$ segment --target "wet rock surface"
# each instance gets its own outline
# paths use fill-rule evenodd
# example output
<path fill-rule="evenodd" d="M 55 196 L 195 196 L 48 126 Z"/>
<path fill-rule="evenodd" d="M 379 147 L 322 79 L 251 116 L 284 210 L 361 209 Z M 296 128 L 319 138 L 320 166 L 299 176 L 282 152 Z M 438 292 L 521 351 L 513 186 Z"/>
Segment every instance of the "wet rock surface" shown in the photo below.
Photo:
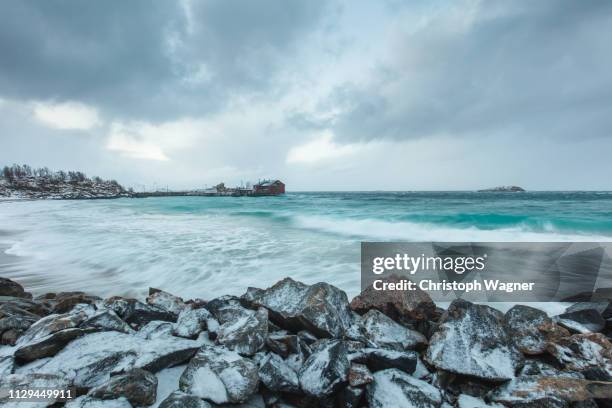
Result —
<path fill-rule="evenodd" d="M 187 300 L 153 288 L 145 302 L 117 296 L 103 300 L 81 292 L 52 293 L 34 297 L 0 296 L 0 336 L 17 344 L 0 346 L 0 389 L 5 382 L 77 387 L 80 397 L 67 403 L 67 407 L 121 407 L 144 406 L 209 408 L 217 406 L 252 407 L 380 407 L 493 408 L 510 407 L 533 408 L 609 408 L 612 373 L 612 347 L 605 328 L 595 333 L 587 325 L 608 313 L 609 299 L 591 299 L 573 304 L 565 313 L 552 319 L 533 307 L 515 306 L 504 314 L 490 307 L 459 300 L 440 311 L 424 293 L 363 293 L 352 301 L 352 311 L 345 293 L 328 284 L 306 285 L 288 278 L 267 289 L 250 289 L 243 297 L 223 296 L 210 300 Z M 561 317 L 581 324 L 581 330 L 561 321 Z M 170 384 L 166 373 L 173 372 Z"/>

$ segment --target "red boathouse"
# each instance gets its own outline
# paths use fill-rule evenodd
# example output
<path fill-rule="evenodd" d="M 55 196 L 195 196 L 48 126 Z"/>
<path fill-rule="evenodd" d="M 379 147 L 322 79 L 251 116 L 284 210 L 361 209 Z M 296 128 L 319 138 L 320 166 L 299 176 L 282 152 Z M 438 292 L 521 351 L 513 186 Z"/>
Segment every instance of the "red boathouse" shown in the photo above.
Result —
<path fill-rule="evenodd" d="M 253 186 L 253 195 L 279 195 L 285 193 L 285 184 L 279 180 L 265 180 L 258 183 Z"/>

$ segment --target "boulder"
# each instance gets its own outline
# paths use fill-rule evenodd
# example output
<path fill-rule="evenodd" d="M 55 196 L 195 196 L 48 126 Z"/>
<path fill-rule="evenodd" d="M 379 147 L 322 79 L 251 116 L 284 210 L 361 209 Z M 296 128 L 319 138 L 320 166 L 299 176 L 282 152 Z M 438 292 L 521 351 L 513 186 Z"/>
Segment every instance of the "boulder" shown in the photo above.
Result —
<path fill-rule="evenodd" d="M 7 278 L 0 277 L 0 296 L 8 296 L 28 299 L 32 299 L 31 293 L 25 291 L 23 287 L 19 284 Z"/>
<path fill-rule="evenodd" d="M 430 345 L 425 354 L 426 361 L 436 368 L 458 374 L 473 376 L 484 380 L 495 381 L 503 381 L 513 378 L 517 369 L 521 365 L 522 356 L 515 346 L 504 325 L 504 315 L 497 310 L 485 305 L 476 305 L 461 299 L 452 302 L 448 309 L 440 319 L 438 328 L 430 339 Z"/>
<path fill-rule="evenodd" d="M 14 369 L 14 359 L 12 355 L 3 355 L 5 356 L 0 356 L 0 377 L 2 377 L 13 373 Z"/>
<path fill-rule="evenodd" d="M 188 305 L 179 312 L 177 321 L 175 325 L 174 334 L 181 337 L 190 338 L 196 338 L 201 332 L 207 328 L 207 323 L 212 317 L 211 313 L 205 308 L 194 309 L 192 305 Z"/>
<path fill-rule="evenodd" d="M 273 353 L 269 353 L 260 363 L 259 372 L 259 378 L 262 384 L 266 386 L 270 391 L 277 392 L 283 392 L 296 393 L 300 391 L 298 376 L 296 372 L 286 364 L 282 358 Z"/>
<path fill-rule="evenodd" d="M 93 398 L 89 396 L 82 396 L 77 398 L 66 403 L 65 408 L 132 408 L 132 406 L 127 399 L 122 397 L 117 399 L 111 400 L 104 400 Z"/>
<path fill-rule="evenodd" d="M 518 375 L 519 377 L 526 376 L 558 377 L 573 378 L 583 379 L 584 375 L 578 372 L 560 370 L 554 367 L 553 366 L 537 360 L 526 360 Z"/>
<path fill-rule="evenodd" d="M 336 398 L 336 402 L 337 406 L 344 408 L 357 408 L 362 406 L 362 402 L 365 392 L 364 388 L 359 387 L 347 386 L 339 392 Z"/>
<path fill-rule="evenodd" d="M 609 300 L 598 300 L 600 301 L 582 302 L 578 302 L 570 306 L 566 309 L 566 313 L 568 313 L 583 310 L 593 309 L 600 313 L 604 319 L 612 318 L 612 302 Z"/>
<path fill-rule="evenodd" d="M 0 307 L 4 305 L 10 305 L 10 307 L 15 307 L 26 311 L 31 313 L 42 317 L 47 315 L 51 312 L 49 308 L 43 304 L 29 299 L 11 296 L 0 296 Z"/>
<path fill-rule="evenodd" d="M 528 376 L 515 378 L 499 387 L 491 393 L 491 401 L 498 402 L 512 406 L 520 404 L 532 403 L 550 398 L 566 401 L 585 401 L 593 399 L 612 399 L 612 383 L 608 382 L 600 382 L 571 378 L 558 378 L 548 377 Z"/>
<path fill-rule="evenodd" d="M 175 391 L 160 403 L 159 408 L 211 408 L 211 405 L 197 396 L 184 393 L 180 391 Z"/>
<path fill-rule="evenodd" d="M 17 389 L 56 389 L 67 390 L 71 384 L 67 379 L 59 375 L 51 374 L 12 374 L 0 377 L 0 390 Z M 22 407 L 25 403 L 18 401 L 10 400 L 8 393 L 2 392 L 0 395 L 0 406 L 7 408 L 15 407 L 16 408 Z M 46 399 L 26 403 L 28 408 L 46 407 L 51 405 L 59 399 Z"/>
<path fill-rule="evenodd" d="M 235 351 L 243 355 L 251 356 L 261 349 L 265 344 L 268 333 L 268 313 L 266 308 L 260 308 L 256 311 L 244 309 L 244 313 L 239 316 L 237 320 L 231 321 L 227 321 L 220 326 L 218 330 L 217 342 L 231 350 Z"/>
<path fill-rule="evenodd" d="M 433 386 L 421 380 L 415 378 L 402 371 L 395 369 L 389 369 L 378 372 L 374 374 L 374 381 L 367 388 L 367 400 L 370 408 L 402 407 L 409 408 L 439 408 L 442 403 L 442 398 L 439 390 Z"/>
<path fill-rule="evenodd" d="M 601 367 L 605 369 L 609 372 L 612 372 L 612 344 L 603 334 L 597 333 L 589 334 L 575 334 L 569 337 L 560 339 L 556 342 L 548 343 L 547 350 L 557 361 L 560 365 L 571 371 L 582 371 L 591 368 Z"/>
<path fill-rule="evenodd" d="M 376 309 L 396 321 L 401 322 L 405 320 L 430 320 L 436 313 L 436 308 L 435 304 L 427 293 L 419 289 L 414 291 L 378 291 L 370 286 L 363 291 L 356 297 L 352 300 L 350 305 L 351 309 L 360 314 L 365 314 L 371 309 Z M 383 279 L 387 282 L 398 282 L 402 279 L 396 275 L 391 275 L 390 277 Z"/>
<path fill-rule="evenodd" d="M 575 333 L 585 333 L 602 332 L 606 325 L 606 322 L 598 310 L 594 309 L 582 309 L 580 310 L 576 310 L 559 315 L 555 317 L 555 321 L 560 325 Z"/>
<path fill-rule="evenodd" d="M 87 334 L 71 342 L 53 358 L 42 361 L 37 365 L 23 367 L 23 371 L 30 372 L 61 374 L 72 380 L 75 386 L 83 388 L 92 388 L 103 384 L 109 380 L 112 374 L 133 368 L 140 368 L 153 372 L 180 364 L 189 360 L 202 345 L 202 342 L 169 336 L 160 337 L 149 340 L 133 335 L 110 331 Z"/>
<path fill-rule="evenodd" d="M 249 360 L 232 351 L 219 347 L 205 346 L 198 351 L 196 355 L 188 364 L 179 381 L 180 390 L 218 404 L 233 403 L 242 403 L 246 401 L 256 392 L 259 380 L 257 366 Z"/>
<path fill-rule="evenodd" d="M 142 327 L 136 332 L 136 336 L 143 338 L 148 340 L 160 337 L 166 337 L 172 335 L 174 331 L 174 324 L 170 322 L 164 321 L 151 321 Z"/>
<path fill-rule="evenodd" d="M 5 345 L 14 345 L 20 336 L 35 322 L 41 317 L 18 307 L 10 303 L 7 303 L 0 306 L 0 335 L 2 340 L 0 344 Z"/>
<path fill-rule="evenodd" d="M 365 385 L 370 383 L 374 380 L 372 374 L 366 365 L 361 364 L 357 363 L 351 363 L 350 368 L 348 374 L 348 382 L 351 387 L 357 387 Z"/>
<path fill-rule="evenodd" d="M 309 286 L 286 277 L 269 288 L 252 294 L 250 305 L 254 307 L 264 307 L 268 309 L 270 320 L 282 328 L 294 332 L 302 330 L 307 330 L 319 337 L 328 337 L 339 338 L 352 326 L 352 317 L 346 293 L 333 286 L 326 283 L 319 283 Z"/>
<path fill-rule="evenodd" d="M 290 334 L 284 331 L 275 332 L 269 333 L 266 342 L 266 346 L 273 352 L 286 359 L 291 354 L 303 352 L 301 347 L 308 348 L 301 338 L 294 334 Z"/>
<path fill-rule="evenodd" d="M 149 288 L 149 295 L 146 299 L 146 303 L 160 308 L 174 315 L 178 316 L 181 311 L 185 308 L 185 304 L 182 298 L 173 295 L 164 291 L 157 289 L 153 288 Z"/>
<path fill-rule="evenodd" d="M 400 351 L 380 349 L 370 348 L 365 348 L 349 355 L 349 359 L 354 362 L 365 364 L 371 371 L 378 371 L 393 368 L 401 370 L 409 374 L 414 373 L 417 366 L 418 354 L 413 351 Z"/>
<path fill-rule="evenodd" d="M 102 300 L 102 299 L 96 296 L 88 295 L 83 292 L 61 292 L 56 295 L 52 303 L 52 313 L 61 314 L 69 312 L 78 304 L 94 304 Z"/>
<path fill-rule="evenodd" d="M 530 355 L 542 354 L 545 350 L 547 340 L 545 334 L 541 329 L 553 323 L 546 313 L 538 309 L 532 307 L 521 305 L 516 305 L 507 311 L 504 317 L 504 322 L 508 330 L 518 349 L 525 354 Z"/>
<path fill-rule="evenodd" d="M 347 344 L 345 342 L 337 340 L 321 340 L 314 344 L 312 353 L 304 363 L 299 372 L 299 382 L 301 389 L 309 395 L 319 398 L 330 396 L 343 386 L 348 380 L 348 374 L 350 367 Z"/>
<path fill-rule="evenodd" d="M 457 399 L 457 408 L 504 408 L 504 406 L 500 404 L 487 404 L 483 399 L 475 397 L 465 394 L 461 394 Z"/>
<path fill-rule="evenodd" d="M 205 307 L 214 317 L 220 324 L 224 324 L 230 322 L 238 320 L 248 314 L 249 310 L 243 306 L 240 299 L 235 296 L 226 295 L 210 300 Z"/>
<path fill-rule="evenodd" d="M 363 326 L 367 340 L 377 347 L 398 350 L 404 350 L 422 348 L 427 345 L 427 340 L 424 335 L 416 331 L 407 328 L 399 324 L 376 309 L 372 309 L 363 316 Z"/>
<path fill-rule="evenodd" d="M 114 400 L 124 396 L 133 406 L 147 406 L 155 403 L 157 395 L 157 389 L 158 381 L 155 375 L 145 370 L 139 369 L 131 369 L 126 372 L 112 376 L 107 382 L 90 390 L 88 394 L 91 397 L 103 400 Z"/>
<path fill-rule="evenodd" d="M 136 300 L 128 301 L 127 307 L 123 314 L 121 315 L 122 319 L 134 327 L 141 327 L 152 321 L 163 321 L 176 322 L 178 315 L 167 311 L 157 306 L 147 304 Z"/>
<path fill-rule="evenodd" d="M 129 333 L 133 332 L 130 326 L 117 316 L 115 312 L 109 309 L 108 310 L 102 309 L 89 318 L 80 325 L 80 328 L 85 329 L 92 329 L 102 331 L 116 331 L 124 333 Z"/>
<path fill-rule="evenodd" d="M 54 356 L 70 342 L 86 333 L 86 331 L 78 327 L 88 319 L 92 311 L 84 309 L 69 313 L 63 314 L 53 314 L 45 317 L 32 324 L 28 330 L 23 334 L 16 345 L 17 348 L 14 354 L 17 362 L 21 364 L 45 357 Z"/>

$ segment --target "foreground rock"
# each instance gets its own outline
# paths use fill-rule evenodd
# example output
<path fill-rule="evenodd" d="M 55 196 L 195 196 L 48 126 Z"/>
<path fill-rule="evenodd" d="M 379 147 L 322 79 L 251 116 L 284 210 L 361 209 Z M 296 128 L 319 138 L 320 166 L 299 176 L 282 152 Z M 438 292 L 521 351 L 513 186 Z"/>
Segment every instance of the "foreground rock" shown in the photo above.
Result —
<path fill-rule="evenodd" d="M 166 398 L 159 406 L 159 408 L 211 408 L 211 405 L 197 396 L 184 393 L 180 391 L 175 391 Z"/>
<path fill-rule="evenodd" d="M 158 380 L 156 376 L 147 371 L 140 369 L 133 369 L 126 372 L 111 377 L 109 381 L 91 390 L 88 394 L 90 397 L 105 400 L 112 400 L 124 397 L 134 406 L 152 405 L 156 401 Z"/>
<path fill-rule="evenodd" d="M 551 398 L 563 401 L 579 402 L 593 399 L 612 400 L 612 383 L 608 382 L 598 382 L 580 379 L 529 376 L 514 379 L 508 383 L 500 387 L 491 394 L 491 399 L 496 402 L 500 402 L 512 406 L 516 405 L 520 406 L 527 403 L 544 402 Z"/>
<path fill-rule="evenodd" d="M 103 332 L 85 335 L 71 342 L 60 352 L 52 358 L 35 362 L 20 369 L 20 372 L 30 372 L 60 374 L 73 381 L 75 386 L 83 388 L 90 388 L 102 385 L 110 379 L 111 374 L 134 368 L 140 368 L 153 372 L 188 361 L 203 344 L 198 341 L 189 340 L 168 336 L 161 336 L 150 340 L 146 340 L 140 337 L 116 332 Z"/>
<path fill-rule="evenodd" d="M 25 291 L 23 287 L 19 284 L 9 279 L 0 277 L 0 296 L 6 296 L 22 298 L 28 299 L 32 299 L 32 294 Z"/>
<path fill-rule="evenodd" d="M 415 291 L 377 291 L 370 286 L 352 300 L 350 305 L 351 309 L 360 314 L 365 314 L 371 309 L 376 309 L 396 321 L 400 322 L 404 320 L 427 320 L 432 318 L 436 312 L 436 306 L 428 294 L 420 289 Z M 393 275 L 385 279 L 386 282 L 395 283 L 400 281 L 399 276 Z"/>
<path fill-rule="evenodd" d="M 268 309 L 270 319 L 280 327 L 295 332 L 305 329 L 319 337 L 340 337 L 350 329 L 353 321 L 346 294 L 337 288 L 326 283 L 318 283 L 311 286 L 295 281 L 290 278 L 285 278 L 268 289 L 250 293 L 247 300 L 251 305 L 264 307 Z"/>
<path fill-rule="evenodd" d="M 14 345 L 24 332 L 35 322 L 42 317 L 21 308 L 11 303 L 6 303 L 1 305 L 0 306 L 0 345 Z"/>
<path fill-rule="evenodd" d="M 177 316 L 186 306 L 182 298 L 173 295 L 167 292 L 153 288 L 149 288 L 149 295 L 146 299 L 146 303 L 160 308 L 172 314 Z"/>
<path fill-rule="evenodd" d="M 59 375 L 51 374 L 14 374 L 0 377 L 0 389 L 4 391 L 11 389 L 34 389 L 38 388 L 43 389 L 68 389 L 70 382 L 65 378 Z M 8 395 L 0 395 L 0 406 L 5 408 L 14 407 L 18 408 L 23 406 L 23 402 L 11 400 Z M 28 403 L 27 407 L 45 407 L 54 403 L 58 399 L 48 399 Z"/>
<path fill-rule="evenodd" d="M 457 374 L 468 375 L 491 381 L 503 381 L 513 378 L 522 358 L 508 334 L 504 325 L 504 314 L 486 305 L 476 305 L 463 300 L 454 300 L 440 319 L 438 328 L 430 340 L 430 345 L 425 355 L 427 362 L 437 368 Z"/>
<path fill-rule="evenodd" d="M 243 314 L 233 321 L 227 321 L 219 327 L 218 332 L 217 341 L 229 349 L 237 352 L 241 354 L 250 356 L 256 353 L 264 346 L 268 332 L 268 311 L 264 308 L 259 308 L 257 311 L 245 310 Z"/>
<path fill-rule="evenodd" d="M 395 350 L 402 350 L 422 348 L 427 344 L 427 340 L 424 335 L 414 330 L 409 329 L 400 325 L 376 309 L 372 309 L 363 316 L 363 326 L 367 337 L 371 343 L 381 348 L 387 348 Z"/>
<path fill-rule="evenodd" d="M 606 326 L 606 321 L 597 309 L 582 309 L 568 312 L 555 317 L 555 322 L 573 332 L 580 333 L 586 333 L 601 332 Z"/>
<path fill-rule="evenodd" d="M 553 323 L 546 313 L 532 307 L 521 305 L 516 305 L 506 312 L 504 318 L 504 322 L 506 326 L 513 335 L 513 339 L 519 350 L 525 354 L 532 355 L 542 354 L 545 351 L 547 339 L 545 334 L 548 327 L 550 327 Z"/>
<path fill-rule="evenodd" d="M 440 390 L 424 381 L 415 378 L 397 369 L 390 369 L 377 372 L 374 375 L 374 381 L 367 387 L 367 400 L 370 408 L 402 407 L 427 408 L 437 408 L 441 406 L 442 400 Z"/>
<path fill-rule="evenodd" d="M 126 398 L 122 397 L 117 399 L 111 400 L 104 400 L 93 398 L 89 396 L 82 396 L 77 398 L 66 403 L 65 407 L 68 408 L 132 408 L 132 406 Z"/>
<path fill-rule="evenodd" d="M 549 343 L 547 347 L 548 352 L 557 359 L 557 362 L 568 370 L 579 372 L 586 370 L 597 368 L 605 369 L 608 373 L 612 373 L 612 344 L 604 335 L 597 333 L 592 334 L 575 334 L 570 337 L 560 339 L 555 343 Z"/>
<path fill-rule="evenodd" d="M 336 340 L 323 340 L 313 346 L 313 352 L 305 362 L 299 373 L 299 381 L 301 389 L 308 394 L 315 397 L 320 398 L 331 395 L 344 385 L 347 381 L 350 364 L 348 357 L 348 349 L 345 342 Z"/>
<path fill-rule="evenodd" d="M 271 352 L 260 364 L 259 373 L 259 377 L 261 381 L 266 387 L 268 389 L 275 392 L 281 392 L 298 393 L 300 390 L 298 376 L 296 372 L 284 362 L 282 358 Z"/>
<path fill-rule="evenodd" d="M 179 387 L 181 391 L 218 404 L 235 403 L 241 403 L 246 401 L 256 392 L 259 381 L 257 366 L 251 361 L 232 351 L 219 347 L 203 346 L 189 363 L 179 381 Z"/>

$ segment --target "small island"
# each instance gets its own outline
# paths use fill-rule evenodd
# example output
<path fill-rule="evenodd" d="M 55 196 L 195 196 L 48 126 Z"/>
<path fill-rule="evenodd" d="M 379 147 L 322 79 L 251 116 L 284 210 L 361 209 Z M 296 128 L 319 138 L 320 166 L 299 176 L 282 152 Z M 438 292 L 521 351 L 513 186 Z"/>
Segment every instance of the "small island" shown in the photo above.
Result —
<path fill-rule="evenodd" d="M 493 188 L 478 190 L 478 192 L 525 192 L 526 190 L 521 187 L 517 186 L 499 186 Z"/>

